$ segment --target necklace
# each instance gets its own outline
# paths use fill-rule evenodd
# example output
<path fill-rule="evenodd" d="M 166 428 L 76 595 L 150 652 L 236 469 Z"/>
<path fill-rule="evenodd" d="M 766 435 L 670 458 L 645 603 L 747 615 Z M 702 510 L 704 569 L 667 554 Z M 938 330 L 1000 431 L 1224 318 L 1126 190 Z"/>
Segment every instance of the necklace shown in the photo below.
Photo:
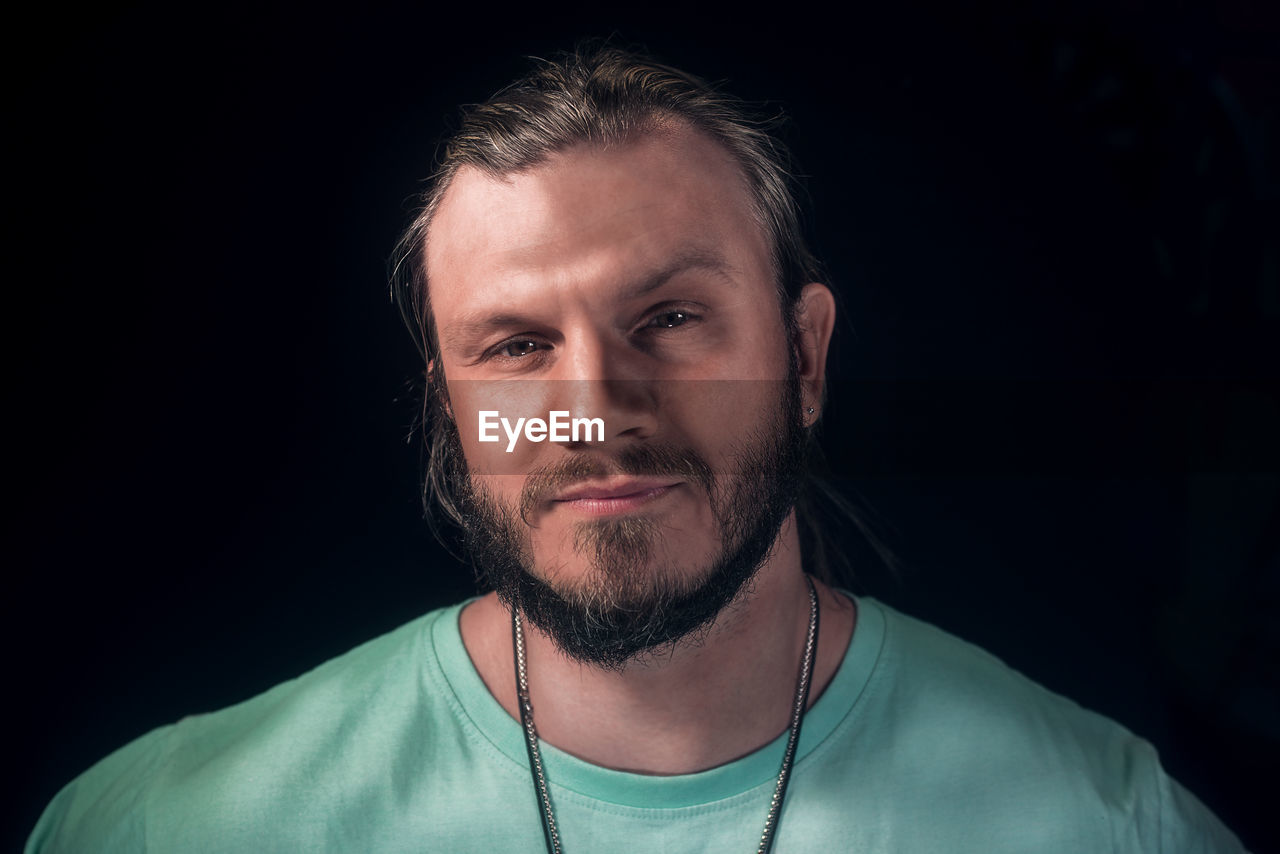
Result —
<path fill-rule="evenodd" d="M 813 665 L 817 647 L 819 620 L 819 602 L 812 579 L 806 573 L 805 578 L 809 590 L 810 606 L 808 633 L 799 671 L 787 742 L 757 854 L 766 854 L 771 850 L 794 759 L 804 715 L 808 702 Z M 553 810 L 549 798 L 547 781 L 541 757 L 529 694 L 523 626 L 518 609 L 512 608 L 512 623 L 518 702 L 534 787 L 541 813 L 545 841 L 548 854 L 561 854 L 561 846 Z"/>

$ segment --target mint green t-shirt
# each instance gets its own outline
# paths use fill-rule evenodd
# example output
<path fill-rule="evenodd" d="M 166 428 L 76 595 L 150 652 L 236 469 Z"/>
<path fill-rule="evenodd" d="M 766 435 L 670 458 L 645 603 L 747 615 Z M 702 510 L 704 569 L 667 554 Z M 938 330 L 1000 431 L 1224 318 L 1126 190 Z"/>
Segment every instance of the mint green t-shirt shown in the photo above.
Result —
<path fill-rule="evenodd" d="M 489 694 L 462 645 L 458 624 L 461 605 L 435 611 L 240 705 L 157 729 L 116 752 L 64 788 L 48 807 L 29 840 L 26 852 L 538 852 L 545 847 L 521 729 Z M 805 719 L 774 850 L 778 852 L 936 852 L 984 854 L 1003 852 L 1239 852 L 1242 846 L 1195 798 L 1164 774 L 1152 747 L 1113 722 L 1047 691 L 971 645 L 865 597 L 859 601 L 857 629 L 837 673 Z M 758 845 L 785 742 L 785 733 L 766 747 L 726 765 L 686 776 L 645 776 L 597 767 L 544 744 L 542 754 L 565 853 L 611 852 L 750 852 Z"/>

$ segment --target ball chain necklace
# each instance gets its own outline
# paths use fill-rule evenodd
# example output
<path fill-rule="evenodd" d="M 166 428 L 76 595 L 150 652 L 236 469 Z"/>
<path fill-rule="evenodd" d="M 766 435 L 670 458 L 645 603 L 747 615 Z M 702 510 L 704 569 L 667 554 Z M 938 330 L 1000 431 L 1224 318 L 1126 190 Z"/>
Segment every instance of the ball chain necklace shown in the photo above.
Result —
<path fill-rule="evenodd" d="M 766 854 L 771 850 L 788 784 L 808 699 L 818 636 L 819 618 L 818 596 L 812 580 L 806 573 L 805 578 L 809 590 L 810 608 L 807 640 L 803 652 L 791 717 L 788 739 L 757 853 Z M 547 779 L 541 757 L 529 694 L 525 644 L 521 617 L 518 609 L 512 608 L 512 623 L 518 702 L 535 792 L 540 807 L 545 840 L 548 854 L 561 854 L 561 846 L 554 813 L 549 799 Z"/>

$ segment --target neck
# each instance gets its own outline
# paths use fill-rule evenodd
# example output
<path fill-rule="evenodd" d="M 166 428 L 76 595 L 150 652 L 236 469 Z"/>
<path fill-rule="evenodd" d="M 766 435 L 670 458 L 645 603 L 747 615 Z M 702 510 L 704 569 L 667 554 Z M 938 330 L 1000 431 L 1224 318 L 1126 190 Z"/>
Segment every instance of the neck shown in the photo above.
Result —
<path fill-rule="evenodd" d="M 528 678 L 539 736 L 546 742 L 590 762 L 615 769 L 652 774 L 687 774 L 729 762 L 765 745 L 787 729 L 809 621 L 810 601 L 803 574 L 793 515 L 782 528 L 776 546 L 748 589 L 717 618 L 703 642 L 678 644 L 668 652 L 632 663 L 620 671 L 606 670 L 569 659 L 543 633 L 525 621 Z M 509 611 L 491 594 L 469 605 L 461 615 L 462 640 L 488 689 L 509 714 L 518 721 Z M 818 584 L 822 623 L 810 701 L 816 700 L 839 666 L 853 630 L 855 613 L 849 600 Z"/>

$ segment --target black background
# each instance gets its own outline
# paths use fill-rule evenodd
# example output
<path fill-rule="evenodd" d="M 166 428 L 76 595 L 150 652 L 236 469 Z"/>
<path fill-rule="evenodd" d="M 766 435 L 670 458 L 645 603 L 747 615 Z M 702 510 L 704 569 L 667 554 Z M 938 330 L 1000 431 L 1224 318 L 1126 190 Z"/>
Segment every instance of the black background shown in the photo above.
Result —
<path fill-rule="evenodd" d="M 521 14 L 477 3 L 474 13 L 134 5 L 10 22 L 10 225 L 7 327 L 11 487 L 6 633 L 13 788 L 5 843 L 16 848 L 56 789 L 113 748 L 160 724 L 239 701 L 474 588 L 468 570 L 443 555 L 419 517 L 416 447 L 406 443 L 419 365 L 385 290 L 385 262 L 457 105 L 481 100 L 540 55 L 609 33 L 789 115 L 787 133 L 810 197 L 813 240 L 843 298 L 824 439 L 836 482 L 871 508 L 902 569 L 881 569 L 858 536 L 842 531 L 858 588 L 979 643 L 1043 684 L 1116 719 L 1154 742 L 1171 772 L 1214 808 L 1255 851 L 1276 846 L 1266 780 L 1280 761 L 1275 612 L 1278 596 L 1277 200 L 1275 23 L 1261 3 L 953 8 L 849 6 L 841 16 L 786 4 L 769 12 L 547 8 Z"/>

